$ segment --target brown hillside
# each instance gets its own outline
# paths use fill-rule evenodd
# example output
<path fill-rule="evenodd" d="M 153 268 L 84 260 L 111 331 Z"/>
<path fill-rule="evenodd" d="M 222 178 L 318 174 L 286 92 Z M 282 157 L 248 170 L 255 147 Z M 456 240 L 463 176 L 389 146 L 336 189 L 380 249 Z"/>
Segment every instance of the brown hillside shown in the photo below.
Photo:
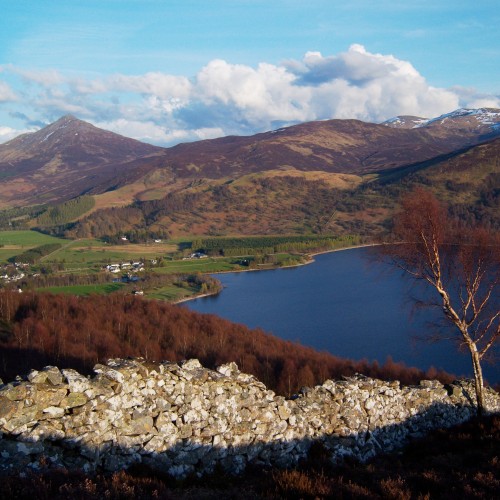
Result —
<path fill-rule="evenodd" d="M 305 123 L 247 137 L 228 137 L 179 145 L 168 149 L 155 147 L 103 130 L 68 115 L 37 132 L 21 136 L 0 146 L 0 207 L 60 202 L 82 194 L 107 194 L 98 201 L 98 207 L 123 205 L 132 201 L 157 199 L 204 179 L 225 179 L 234 180 L 246 175 L 273 171 L 342 173 L 359 176 L 384 170 L 397 169 L 436 158 L 479 143 L 500 133 L 500 114 L 498 110 L 483 109 L 479 110 L 462 110 L 427 121 L 417 127 L 396 126 L 401 120 L 379 125 L 353 120 L 331 120 Z"/>
<path fill-rule="evenodd" d="M 0 176 L 2 180 L 0 191 L 0 206 L 64 201 L 85 193 L 104 190 L 114 187 L 117 182 L 129 182 L 145 174 L 134 160 L 157 154 L 163 150 L 159 148 L 100 129 L 69 115 L 36 132 L 20 136 L 0 146 Z"/>
<path fill-rule="evenodd" d="M 442 376 L 442 380 L 450 381 L 450 376 L 432 369 L 428 373 L 388 360 L 382 368 L 377 362 L 347 360 L 288 341 L 283 340 L 257 329 L 253 330 L 212 315 L 203 315 L 179 306 L 122 294 L 82 297 L 60 295 L 10 292 L 0 291 L 0 377 L 11 381 L 16 375 L 48 365 L 74 368 L 85 373 L 90 373 L 94 365 L 111 357 L 141 356 L 147 359 L 178 361 L 197 357 L 206 366 L 211 368 L 227 362 L 236 361 L 242 371 L 253 374 L 273 390 L 288 395 L 299 390 L 301 386 L 311 386 L 330 378 L 338 378 L 342 375 L 352 375 L 357 372 L 378 378 L 397 379 L 405 383 L 414 383 L 426 377 Z"/>
<path fill-rule="evenodd" d="M 242 176 L 236 179 L 224 178 L 215 180 L 199 179 L 179 188 L 175 193 L 170 193 L 155 200 L 146 199 L 129 207 L 101 210 L 81 220 L 66 236 L 102 236 L 147 227 L 153 230 L 167 231 L 173 236 L 198 234 L 203 235 L 239 235 L 316 233 L 374 235 L 385 231 L 387 222 L 401 194 L 418 186 L 432 189 L 441 199 L 449 204 L 453 213 L 466 222 L 477 220 L 492 227 L 500 227 L 500 137 L 487 143 L 467 148 L 461 152 L 424 162 L 363 176 L 322 172 L 305 172 L 294 169 L 273 170 Z"/>
<path fill-rule="evenodd" d="M 231 137 L 178 145 L 168 150 L 165 156 L 165 163 L 180 177 L 238 177 L 245 174 L 280 168 L 292 167 L 299 170 L 319 170 L 339 173 L 364 174 L 387 168 L 392 168 L 429 159 L 434 157 L 477 142 L 477 133 L 467 136 L 441 131 L 439 138 L 425 129 L 399 129 L 353 120 L 330 120 L 318 122 L 311 122 L 248 137 Z"/>

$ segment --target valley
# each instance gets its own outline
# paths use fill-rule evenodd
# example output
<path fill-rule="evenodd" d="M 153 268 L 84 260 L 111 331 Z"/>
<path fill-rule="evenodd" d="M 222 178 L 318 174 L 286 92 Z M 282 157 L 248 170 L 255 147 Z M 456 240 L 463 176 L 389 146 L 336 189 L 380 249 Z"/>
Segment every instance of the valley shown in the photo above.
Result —
<path fill-rule="evenodd" d="M 462 110 L 430 120 L 413 117 L 399 117 L 379 125 L 352 120 L 332 120 L 306 123 L 246 137 L 228 137 L 163 148 L 144 144 L 95 127 L 69 115 L 35 133 L 24 135 L 0 146 L 0 229 L 0 257 L 6 282 L 26 289 L 29 275 L 53 276 L 50 290 L 59 291 L 65 279 L 68 293 L 140 291 L 148 296 L 176 301 L 202 292 L 201 285 L 193 287 L 193 276 L 199 273 L 271 268 L 304 263 L 308 253 L 327 250 L 331 244 L 347 246 L 384 239 L 401 195 L 421 186 L 433 191 L 465 225 L 478 222 L 487 227 L 500 228 L 500 166 L 499 109 Z M 251 249 L 244 242 L 236 253 L 219 248 L 205 259 L 189 259 L 189 254 L 203 249 L 201 239 L 277 237 L 308 239 L 309 245 L 278 250 L 275 245 Z M 118 276 L 105 271 L 106 265 L 140 262 L 144 273 L 166 281 L 148 290 L 131 280 L 126 265 Z M 16 272 L 12 261 L 32 251 L 40 252 L 28 273 L 26 266 Z M 108 286 L 112 280 L 123 279 L 119 286 Z"/>
<path fill-rule="evenodd" d="M 68 115 L 46 128 L 0 146 L 0 373 L 5 381 L 48 365 L 70 367 L 61 373 L 90 375 L 93 366 L 110 358 L 137 358 L 149 370 L 155 360 L 168 359 L 166 366 L 207 366 L 206 372 L 194 374 L 207 379 L 220 363 L 236 363 L 269 396 L 287 408 L 297 399 L 299 407 L 326 379 L 340 379 L 339 388 L 355 378 L 364 389 L 370 377 L 388 381 L 388 388 L 409 384 L 427 397 L 432 386 L 440 398 L 454 397 L 453 375 L 443 369 L 465 373 L 461 365 L 446 364 L 447 352 L 433 365 L 417 362 L 414 352 L 403 359 L 396 341 L 409 324 L 405 316 L 396 321 L 383 310 L 402 308 L 382 293 L 388 286 L 370 288 L 362 273 L 356 283 L 350 270 L 363 268 L 362 264 L 328 266 L 344 274 L 344 281 L 318 268 L 326 306 L 337 317 L 362 314 L 364 324 L 353 332 L 349 322 L 333 328 L 346 335 L 342 340 L 332 328 L 335 322 L 327 319 L 326 333 L 319 328 L 320 313 L 304 283 L 277 281 L 293 293 L 290 297 L 277 289 L 273 298 L 251 288 L 240 309 L 249 312 L 248 302 L 255 302 L 260 311 L 270 307 L 271 318 L 289 316 L 293 324 L 278 336 L 210 314 L 201 314 L 175 304 L 195 297 L 220 294 L 223 284 L 210 274 L 298 266 L 310 262 L 310 254 L 385 242 L 402 196 L 422 186 L 436 195 L 448 208 L 448 214 L 465 228 L 481 225 L 486 231 L 500 229 L 500 110 L 463 110 L 432 120 L 403 117 L 379 125 L 344 119 L 307 123 L 249 137 L 229 137 L 181 145 L 167 149 L 146 145 L 99 129 Z M 76 419 L 86 404 L 82 398 L 71 410 L 50 406 L 50 413 Z M 21 377 L 7 386 L 8 411 L 18 411 L 17 393 Z M 197 439 L 197 430 L 185 421 L 194 409 L 178 419 L 179 433 Z M 307 321 L 302 326 L 287 310 L 297 298 L 306 308 L 293 307 Z M 359 353 L 370 343 L 397 357 Z M 413 418 L 421 418 L 414 403 L 407 401 L 409 388 L 401 387 Z M 124 385 L 106 382 L 111 401 Z M 313 472 L 299 477 L 312 478 L 311 491 L 322 481 Z M 136 408 L 129 418 L 135 425 L 145 419 Z M 313 336 L 333 338 L 333 344 L 326 347 Z M 277 313 L 278 295 L 285 301 L 285 312 Z M 484 371 L 491 384 L 498 381 L 494 371 Z M 370 409 L 361 412 L 372 430 Z M 342 351 L 357 337 L 359 342 L 349 351 Z M 300 339 L 291 326 L 297 326 L 305 336 Z M 189 397 L 189 390 L 181 390 L 179 398 Z M 287 412 L 282 422 L 294 421 Z M 6 489 L 15 488 L 14 483 L 4 483 Z M 17 415 L 7 426 L 17 425 Z M 320 429 L 326 424 L 311 420 Z M 370 307 L 382 315 L 369 314 Z M 350 259 L 357 253 L 345 252 Z"/>

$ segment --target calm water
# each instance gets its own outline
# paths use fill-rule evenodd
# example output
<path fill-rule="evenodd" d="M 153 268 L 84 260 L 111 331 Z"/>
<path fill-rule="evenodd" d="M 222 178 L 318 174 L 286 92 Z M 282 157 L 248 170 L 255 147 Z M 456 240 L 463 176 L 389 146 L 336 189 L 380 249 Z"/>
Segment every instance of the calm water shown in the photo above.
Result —
<path fill-rule="evenodd" d="M 440 311 L 427 309 L 415 312 L 410 296 L 418 294 L 418 290 L 412 289 L 409 279 L 370 259 L 370 249 L 356 249 L 315 256 L 315 263 L 301 267 L 260 272 L 231 273 L 216 275 L 226 288 L 218 296 L 199 299 L 185 303 L 190 309 L 204 313 L 211 313 L 253 328 L 259 327 L 284 339 L 291 340 L 346 358 L 376 360 L 383 363 L 389 354 L 396 361 L 404 361 L 407 365 L 427 369 L 432 366 L 460 375 L 472 376 L 468 355 L 459 353 L 449 340 L 432 344 L 417 339 L 430 334 L 429 322 L 440 319 Z M 497 366 L 485 365 L 485 377 L 492 382 L 500 382 L 500 370 Z"/>

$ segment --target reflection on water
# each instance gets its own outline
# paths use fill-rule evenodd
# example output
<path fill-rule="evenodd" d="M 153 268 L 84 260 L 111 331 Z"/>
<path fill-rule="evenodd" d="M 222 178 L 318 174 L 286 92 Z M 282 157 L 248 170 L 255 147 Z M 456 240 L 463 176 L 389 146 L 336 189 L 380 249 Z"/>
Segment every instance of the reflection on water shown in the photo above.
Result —
<path fill-rule="evenodd" d="M 470 360 L 466 354 L 457 352 L 456 346 L 450 340 L 433 343 L 421 341 L 437 331 L 428 324 L 442 322 L 441 311 L 430 309 L 415 311 L 410 296 L 421 293 L 412 287 L 412 282 L 405 276 L 370 258 L 370 249 L 356 249 L 315 256 L 315 264 L 294 268 L 257 272 L 232 273 L 216 275 L 226 288 L 220 295 L 187 302 L 183 305 L 199 312 L 215 314 L 250 327 L 259 327 L 282 338 L 294 341 L 347 358 L 377 360 L 382 363 L 390 356 L 396 361 L 404 361 L 407 365 L 427 369 L 432 366 L 460 375 L 471 376 Z M 485 365 L 485 376 L 491 382 L 500 382 L 500 370 L 497 366 Z"/>

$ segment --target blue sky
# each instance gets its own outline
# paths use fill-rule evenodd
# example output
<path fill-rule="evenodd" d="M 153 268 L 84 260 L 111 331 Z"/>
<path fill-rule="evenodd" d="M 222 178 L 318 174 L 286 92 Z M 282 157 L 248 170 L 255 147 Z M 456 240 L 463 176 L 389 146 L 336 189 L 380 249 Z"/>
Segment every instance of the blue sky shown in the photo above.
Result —
<path fill-rule="evenodd" d="M 0 143 L 22 132 L 36 129 L 68 113 L 102 127 L 152 143 L 165 145 L 230 134 L 248 134 L 302 121 L 332 118 L 353 118 L 377 122 L 402 113 L 430 117 L 461 107 L 500 107 L 500 11 L 497 0 L 411 0 L 280 0 L 270 1 L 250 0 L 171 1 L 151 0 L 18 0 L 3 2 L 0 23 Z"/>

